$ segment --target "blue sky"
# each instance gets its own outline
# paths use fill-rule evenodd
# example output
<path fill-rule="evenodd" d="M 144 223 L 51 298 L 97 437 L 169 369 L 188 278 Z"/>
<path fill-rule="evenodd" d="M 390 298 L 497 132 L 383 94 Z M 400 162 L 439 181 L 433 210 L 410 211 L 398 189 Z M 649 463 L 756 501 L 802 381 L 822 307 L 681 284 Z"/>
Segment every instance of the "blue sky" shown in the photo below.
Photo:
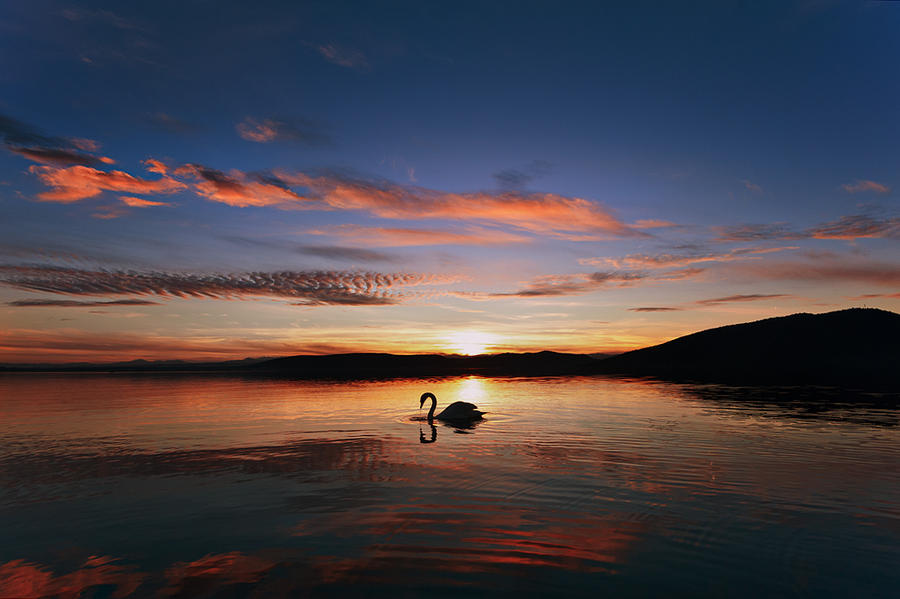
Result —
<path fill-rule="evenodd" d="M 5 4 L 0 10 L 0 215 L 0 317 L 8 330 L 0 359 L 14 361 L 170 356 L 197 358 L 351 350 L 452 351 L 461 334 L 479 338 L 485 351 L 544 349 L 598 351 L 634 348 L 705 327 L 768 316 L 862 304 L 898 309 L 898 215 L 900 6 L 896 2 L 618 3 L 282 3 L 166 2 L 150 4 L 37 2 Z M 266 283 L 249 283 L 247 273 L 263 273 Z"/>

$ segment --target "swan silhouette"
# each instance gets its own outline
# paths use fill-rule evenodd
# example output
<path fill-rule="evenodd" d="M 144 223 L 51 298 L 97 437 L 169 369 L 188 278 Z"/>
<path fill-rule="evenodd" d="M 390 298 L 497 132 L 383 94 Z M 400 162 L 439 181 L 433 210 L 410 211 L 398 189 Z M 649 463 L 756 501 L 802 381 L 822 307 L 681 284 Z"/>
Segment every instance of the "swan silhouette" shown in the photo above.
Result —
<path fill-rule="evenodd" d="M 432 403 L 426 419 L 430 422 L 435 418 L 439 420 L 454 423 L 471 421 L 481 419 L 484 412 L 477 409 L 477 406 L 471 403 L 459 401 L 454 402 L 448 406 L 436 416 L 434 414 L 436 407 L 436 396 L 429 392 L 425 392 L 420 398 L 420 410 L 425 401 L 430 398 Z"/>

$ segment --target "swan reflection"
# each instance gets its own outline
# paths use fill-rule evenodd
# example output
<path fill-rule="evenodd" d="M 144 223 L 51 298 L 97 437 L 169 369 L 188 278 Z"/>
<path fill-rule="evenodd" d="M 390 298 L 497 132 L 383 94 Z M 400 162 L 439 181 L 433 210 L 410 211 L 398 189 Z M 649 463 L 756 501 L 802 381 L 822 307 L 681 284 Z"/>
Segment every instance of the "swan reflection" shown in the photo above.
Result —
<path fill-rule="evenodd" d="M 433 424 L 429 424 L 430 428 L 430 438 L 427 438 L 420 424 L 420 434 L 419 439 L 420 443 L 424 444 L 431 443 L 435 443 L 437 439 L 437 429 Z"/>
<path fill-rule="evenodd" d="M 483 418 L 482 420 L 454 422 L 442 421 L 437 421 L 444 427 L 451 429 L 453 433 L 460 434 L 471 434 L 477 426 L 483 422 Z M 435 443 L 437 440 L 437 427 L 434 420 L 426 422 L 431 430 L 429 431 L 424 430 L 420 421 L 419 436 L 419 441 L 423 444 Z"/>

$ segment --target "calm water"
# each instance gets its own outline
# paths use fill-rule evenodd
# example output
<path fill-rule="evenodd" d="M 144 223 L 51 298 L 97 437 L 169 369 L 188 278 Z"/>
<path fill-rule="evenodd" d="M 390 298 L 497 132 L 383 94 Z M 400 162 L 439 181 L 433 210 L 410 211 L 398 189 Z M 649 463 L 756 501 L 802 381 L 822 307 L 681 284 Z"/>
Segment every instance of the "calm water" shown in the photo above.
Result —
<path fill-rule="evenodd" d="M 896 597 L 900 576 L 900 442 L 897 410 L 857 406 L 821 411 L 797 402 L 794 390 L 775 392 L 600 379 L 490 379 L 333 383 L 251 381 L 227 378 L 105 375 L 7 375 L 0 380 L 0 597 L 55 596 L 360 596 L 701 596 Z M 490 414 L 469 431 L 417 421 L 419 395 L 427 389 L 437 394 L 440 406 L 457 399 L 472 401 Z"/>

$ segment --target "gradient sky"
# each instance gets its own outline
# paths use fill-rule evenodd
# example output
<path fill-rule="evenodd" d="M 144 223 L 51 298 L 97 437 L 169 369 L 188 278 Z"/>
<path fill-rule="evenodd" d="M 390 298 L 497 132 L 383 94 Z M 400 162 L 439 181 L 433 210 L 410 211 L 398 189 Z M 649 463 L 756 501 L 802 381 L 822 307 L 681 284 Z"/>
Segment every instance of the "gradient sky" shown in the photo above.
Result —
<path fill-rule="evenodd" d="M 708 327 L 804 311 L 817 312 L 864 305 L 900 310 L 900 76 L 900 2 L 808 2 L 505 3 L 174 2 L 128 3 L 5 2 L 0 11 L 0 362 L 36 362 L 179 358 L 200 359 L 352 351 L 618 351 L 640 347 Z"/>

